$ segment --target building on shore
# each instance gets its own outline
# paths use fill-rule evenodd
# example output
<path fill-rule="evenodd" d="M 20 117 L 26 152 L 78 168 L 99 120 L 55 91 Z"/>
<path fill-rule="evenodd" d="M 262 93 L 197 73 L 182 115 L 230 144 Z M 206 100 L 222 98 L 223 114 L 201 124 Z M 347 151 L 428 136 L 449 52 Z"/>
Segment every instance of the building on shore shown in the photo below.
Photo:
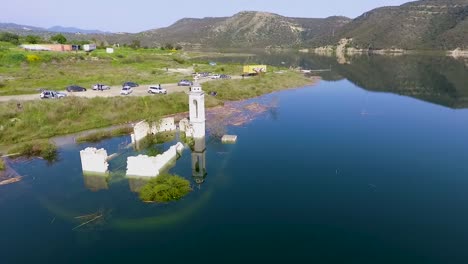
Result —
<path fill-rule="evenodd" d="M 74 50 L 73 47 L 75 45 L 67 44 L 25 44 L 21 45 L 21 49 L 22 48 L 29 51 L 72 51 Z"/>

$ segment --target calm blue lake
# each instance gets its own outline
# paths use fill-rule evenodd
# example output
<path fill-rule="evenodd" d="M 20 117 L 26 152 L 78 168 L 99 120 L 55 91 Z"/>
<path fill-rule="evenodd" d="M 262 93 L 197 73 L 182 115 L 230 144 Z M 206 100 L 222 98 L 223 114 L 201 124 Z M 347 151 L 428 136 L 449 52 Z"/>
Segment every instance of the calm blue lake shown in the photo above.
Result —
<path fill-rule="evenodd" d="M 93 144 L 67 145 L 60 148 L 58 161 L 51 164 L 43 160 L 16 161 L 10 164 L 24 178 L 21 182 L 0 187 L 0 263 L 204 263 L 251 263 L 468 263 L 468 99 L 468 71 L 465 61 L 431 57 L 373 58 L 357 58 L 349 64 L 340 65 L 331 60 L 316 66 L 332 65 L 332 71 L 323 75 L 324 80 L 315 85 L 274 93 L 254 100 L 274 100 L 278 102 L 277 108 L 240 127 L 227 127 L 229 133 L 238 135 L 237 144 L 225 145 L 210 136 L 206 140 L 206 177 L 202 180 L 192 177 L 191 150 L 187 148 L 170 172 L 190 179 L 194 190 L 181 201 L 164 204 L 150 204 L 141 202 L 134 190 L 142 183 L 125 177 L 126 156 L 135 154 L 135 150 L 125 148 L 131 137 L 120 137 Z M 111 175 L 107 178 L 82 176 L 79 151 L 89 146 L 104 147 L 110 153 L 121 153 L 110 164 Z M 83 221 L 77 217 L 97 212 L 103 215 L 102 219 L 77 228 Z M 163 152 L 175 141 L 156 146 Z"/>

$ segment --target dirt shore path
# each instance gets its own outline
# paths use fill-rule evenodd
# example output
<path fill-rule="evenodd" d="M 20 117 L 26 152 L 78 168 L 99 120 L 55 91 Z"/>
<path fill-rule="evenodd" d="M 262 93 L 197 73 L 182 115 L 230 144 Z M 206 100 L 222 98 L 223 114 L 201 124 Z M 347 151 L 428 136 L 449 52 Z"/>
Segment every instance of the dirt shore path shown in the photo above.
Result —
<path fill-rule="evenodd" d="M 75 96 L 91 98 L 94 97 L 103 97 L 124 96 L 120 94 L 121 86 L 112 86 L 110 90 L 98 91 L 90 89 L 84 92 L 75 92 L 71 93 L 66 91 L 60 91 L 70 96 Z M 40 100 L 39 92 L 36 94 L 18 95 L 4 96 L 0 96 L 0 102 L 16 101 Z M 173 93 L 180 92 L 184 92 L 189 90 L 189 86 L 178 86 L 177 83 L 171 83 L 167 84 L 161 84 L 162 87 L 166 89 L 168 94 Z M 150 95 L 147 93 L 149 86 L 157 85 L 157 83 L 153 84 L 145 85 L 141 85 L 138 87 L 134 87 L 133 91 L 129 96 L 145 96 Z M 202 79 L 198 81 L 201 83 L 208 81 L 217 81 L 210 79 Z M 232 79 L 237 79 L 242 78 L 239 76 L 233 76 Z M 157 94 L 153 96 L 158 96 Z"/>

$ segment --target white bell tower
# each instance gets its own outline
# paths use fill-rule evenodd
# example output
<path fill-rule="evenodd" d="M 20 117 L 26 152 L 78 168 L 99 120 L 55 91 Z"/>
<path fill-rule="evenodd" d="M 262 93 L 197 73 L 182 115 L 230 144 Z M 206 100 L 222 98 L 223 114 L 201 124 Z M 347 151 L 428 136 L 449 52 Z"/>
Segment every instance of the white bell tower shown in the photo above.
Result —
<path fill-rule="evenodd" d="M 191 87 L 189 95 L 189 109 L 190 123 L 192 126 L 194 131 L 193 136 L 195 138 L 204 138 L 205 134 L 205 95 L 202 89 L 201 85 L 196 82 Z"/>
<path fill-rule="evenodd" d="M 189 110 L 190 124 L 193 129 L 193 133 L 194 145 L 191 156 L 192 158 L 192 175 L 196 183 L 199 184 L 203 183 L 206 175 L 206 155 L 205 132 L 205 95 L 200 84 L 195 80 L 194 84 L 191 87 L 189 95 Z"/>

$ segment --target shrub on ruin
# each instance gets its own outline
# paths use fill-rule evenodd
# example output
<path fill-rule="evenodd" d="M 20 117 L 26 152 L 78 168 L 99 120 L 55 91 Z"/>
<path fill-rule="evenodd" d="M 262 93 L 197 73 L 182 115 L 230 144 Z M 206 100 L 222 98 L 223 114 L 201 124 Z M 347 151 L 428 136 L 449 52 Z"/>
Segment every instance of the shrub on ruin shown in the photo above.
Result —
<path fill-rule="evenodd" d="M 182 177 L 176 175 L 172 175 L 165 173 L 152 179 L 140 190 L 139 195 L 141 200 L 149 202 L 167 202 L 175 200 L 179 200 L 186 195 L 192 190 L 190 186 L 190 182 Z"/>

